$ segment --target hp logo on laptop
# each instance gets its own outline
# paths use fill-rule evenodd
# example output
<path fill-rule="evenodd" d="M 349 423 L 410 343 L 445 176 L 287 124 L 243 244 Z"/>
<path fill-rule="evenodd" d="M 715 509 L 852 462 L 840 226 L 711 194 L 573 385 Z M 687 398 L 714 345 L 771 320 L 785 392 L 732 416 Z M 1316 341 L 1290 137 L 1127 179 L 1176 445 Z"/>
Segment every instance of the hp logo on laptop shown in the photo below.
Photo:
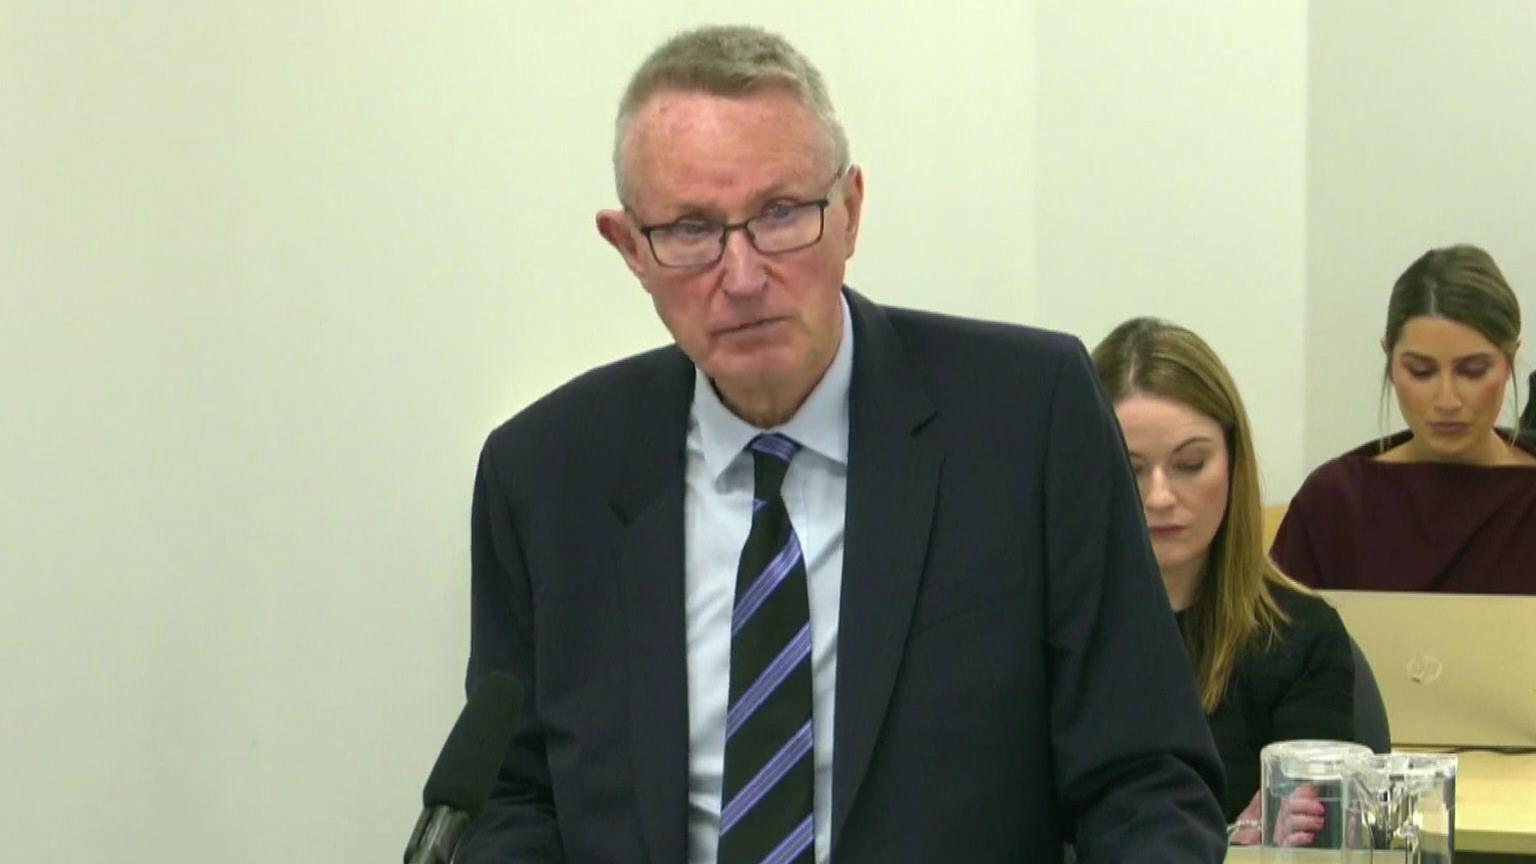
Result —
<path fill-rule="evenodd" d="M 1443 665 L 1439 658 L 1431 654 L 1421 653 L 1413 656 L 1407 664 L 1407 671 L 1409 679 L 1419 684 L 1430 684 L 1437 680 L 1443 672 Z"/>

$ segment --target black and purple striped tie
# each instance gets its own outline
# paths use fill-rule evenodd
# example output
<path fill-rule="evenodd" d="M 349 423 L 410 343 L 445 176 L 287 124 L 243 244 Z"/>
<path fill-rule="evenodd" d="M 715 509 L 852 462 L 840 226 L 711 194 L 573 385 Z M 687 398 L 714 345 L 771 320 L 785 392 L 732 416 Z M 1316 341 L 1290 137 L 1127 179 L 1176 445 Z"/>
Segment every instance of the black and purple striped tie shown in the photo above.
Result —
<path fill-rule="evenodd" d="M 800 544 L 790 522 L 780 488 L 799 444 L 780 434 L 762 434 L 748 445 L 754 461 L 754 498 L 751 528 L 739 562 L 732 620 L 730 679 L 718 864 L 808 864 L 814 859 L 811 637 L 805 565 Z"/>

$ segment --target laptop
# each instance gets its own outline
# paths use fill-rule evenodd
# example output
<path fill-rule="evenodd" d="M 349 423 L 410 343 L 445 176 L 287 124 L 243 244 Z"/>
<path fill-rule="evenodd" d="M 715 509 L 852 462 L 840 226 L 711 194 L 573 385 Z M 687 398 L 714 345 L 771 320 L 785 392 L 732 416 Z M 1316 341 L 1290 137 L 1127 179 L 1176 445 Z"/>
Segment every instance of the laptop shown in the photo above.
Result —
<path fill-rule="evenodd" d="M 1330 590 L 1321 592 L 1338 613 L 1372 667 L 1386 707 L 1394 746 L 1424 746 L 1458 748 L 1536 748 L 1536 596 Z"/>

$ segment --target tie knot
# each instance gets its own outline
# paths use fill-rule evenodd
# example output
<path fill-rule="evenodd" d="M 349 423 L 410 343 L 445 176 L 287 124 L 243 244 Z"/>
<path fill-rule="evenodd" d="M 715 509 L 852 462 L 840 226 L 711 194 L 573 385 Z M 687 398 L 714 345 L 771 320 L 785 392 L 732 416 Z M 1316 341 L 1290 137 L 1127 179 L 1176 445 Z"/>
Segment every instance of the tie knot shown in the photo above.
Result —
<path fill-rule="evenodd" d="M 754 497 L 761 500 L 768 500 L 779 496 L 781 488 L 788 466 L 800 448 L 799 444 L 787 436 L 777 433 L 767 433 L 756 436 L 746 448 L 752 453 L 754 464 Z"/>

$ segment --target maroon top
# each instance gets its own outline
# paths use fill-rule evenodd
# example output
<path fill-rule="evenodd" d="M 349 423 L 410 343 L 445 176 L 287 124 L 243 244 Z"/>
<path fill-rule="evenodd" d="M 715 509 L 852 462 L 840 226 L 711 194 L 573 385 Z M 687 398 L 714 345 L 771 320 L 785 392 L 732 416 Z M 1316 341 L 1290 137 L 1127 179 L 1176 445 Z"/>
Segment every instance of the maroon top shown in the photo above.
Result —
<path fill-rule="evenodd" d="M 1442 463 L 1394 463 L 1374 460 L 1379 445 L 1373 441 L 1326 463 L 1311 473 L 1289 505 L 1269 554 L 1289 576 L 1315 588 L 1536 594 L 1536 468 L 1524 466 L 1483 467 Z M 1400 433 L 1387 441 L 1388 449 L 1410 439 L 1411 432 Z M 1536 446 L 1524 441 L 1517 445 L 1536 456 Z"/>

